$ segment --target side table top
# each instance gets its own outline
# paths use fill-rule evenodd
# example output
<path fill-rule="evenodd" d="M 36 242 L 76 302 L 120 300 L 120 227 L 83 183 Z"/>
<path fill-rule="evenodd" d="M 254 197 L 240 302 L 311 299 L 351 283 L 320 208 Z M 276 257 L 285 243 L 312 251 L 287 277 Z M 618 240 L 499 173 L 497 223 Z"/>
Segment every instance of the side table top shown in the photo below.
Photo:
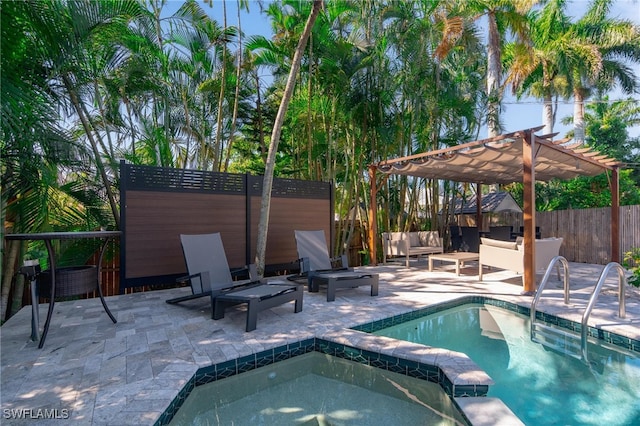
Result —
<path fill-rule="evenodd" d="M 449 253 L 433 254 L 429 256 L 431 258 L 435 260 L 460 260 L 464 261 L 479 260 L 479 253 L 469 252 L 455 252 L 453 253 Z"/>

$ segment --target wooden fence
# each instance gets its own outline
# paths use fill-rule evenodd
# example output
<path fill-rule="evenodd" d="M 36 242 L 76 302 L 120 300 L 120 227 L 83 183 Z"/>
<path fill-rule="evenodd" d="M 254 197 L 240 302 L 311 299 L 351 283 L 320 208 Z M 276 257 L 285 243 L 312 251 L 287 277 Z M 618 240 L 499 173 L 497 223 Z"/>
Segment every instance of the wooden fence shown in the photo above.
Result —
<path fill-rule="evenodd" d="M 536 226 L 540 227 L 541 237 L 563 237 L 563 242 L 559 253 L 571 262 L 599 264 L 604 265 L 611 261 L 611 208 L 606 208 L 578 209 L 553 211 L 536 213 Z M 619 246 L 621 255 L 635 247 L 640 247 L 640 204 L 630 206 L 620 206 L 620 237 Z M 517 229 L 523 225 L 523 215 L 519 213 L 499 213 L 498 218 L 499 224 L 510 225 Z"/>

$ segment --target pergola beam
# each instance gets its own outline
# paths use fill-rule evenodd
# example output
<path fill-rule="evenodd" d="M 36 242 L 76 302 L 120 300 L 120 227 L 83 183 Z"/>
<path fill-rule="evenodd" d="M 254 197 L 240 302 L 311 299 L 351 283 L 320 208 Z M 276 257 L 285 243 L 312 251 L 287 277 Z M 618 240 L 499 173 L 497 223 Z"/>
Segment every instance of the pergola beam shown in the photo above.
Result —
<path fill-rule="evenodd" d="M 507 139 L 517 139 L 523 137 L 524 131 L 518 131 L 500 135 L 486 139 L 469 142 L 454 146 L 432 151 L 425 153 L 416 154 L 379 162 L 376 166 L 381 166 L 393 163 L 403 162 L 417 159 L 425 157 L 435 156 L 447 153 L 483 145 L 494 142 L 498 142 Z M 540 126 L 528 130 L 536 132 L 545 126 Z"/>

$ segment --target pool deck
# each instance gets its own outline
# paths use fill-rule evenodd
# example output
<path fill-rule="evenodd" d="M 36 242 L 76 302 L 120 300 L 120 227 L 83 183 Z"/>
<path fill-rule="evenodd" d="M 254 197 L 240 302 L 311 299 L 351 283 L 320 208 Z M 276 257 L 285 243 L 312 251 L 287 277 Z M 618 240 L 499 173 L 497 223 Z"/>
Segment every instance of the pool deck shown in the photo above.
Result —
<path fill-rule="evenodd" d="M 452 264 L 435 262 L 434 271 L 429 273 L 426 260 L 412 262 L 409 269 L 399 262 L 357 269 L 380 273 L 379 295 L 371 298 L 369 286 L 337 291 L 335 302 L 326 302 L 326 292 L 309 293 L 305 290 L 303 311 L 294 315 L 292 302 L 259 313 L 257 331 L 244 332 L 246 315 L 244 305 L 228 310 L 224 319 L 213 321 L 207 297 L 175 305 L 168 305 L 164 300 L 189 293 L 189 289 L 175 289 L 108 297 L 107 303 L 119 322 L 115 325 L 109 320 L 98 299 L 56 303 L 50 329 L 43 350 L 29 340 L 31 307 L 25 307 L 0 328 L 1 374 L 0 405 L 3 425 L 68 423 L 67 415 L 75 424 L 98 425 L 149 425 L 154 423 L 198 368 L 237 358 L 304 339 L 340 335 L 344 329 L 466 296 L 480 295 L 528 306 L 533 297 L 521 295 L 521 278 L 509 272 L 493 270 L 486 273 L 482 282 L 477 281 L 477 262 L 467 262 L 457 277 Z M 604 266 L 571 263 L 571 304 L 563 305 L 562 285 L 553 275 L 539 306 L 541 311 L 579 322 L 589 294 Z M 640 340 L 640 291 L 627 287 L 626 319 L 618 319 L 617 278 L 612 272 L 593 312 L 588 325 Z M 487 413 L 500 413 L 500 402 L 487 398 L 468 398 L 460 404 L 476 426 L 487 424 L 512 424 L 508 414 L 486 418 Z M 59 420 L 17 419 L 12 417 L 19 413 L 37 417 L 40 410 L 56 410 Z M 48 305 L 41 304 L 40 317 L 43 324 Z"/>

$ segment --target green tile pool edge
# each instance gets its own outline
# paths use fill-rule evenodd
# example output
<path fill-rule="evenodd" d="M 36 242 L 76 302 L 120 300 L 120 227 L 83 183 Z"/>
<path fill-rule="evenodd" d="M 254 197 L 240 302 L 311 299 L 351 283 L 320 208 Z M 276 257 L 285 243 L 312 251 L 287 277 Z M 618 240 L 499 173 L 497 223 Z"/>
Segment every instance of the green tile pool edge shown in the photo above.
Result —
<path fill-rule="evenodd" d="M 198 386 L 238 374 L 314 351 L 353 361 L 363 364 L 439 384 L 444 391 L 450 396 L 485 396 L 488 391 L 488 386 L 456 386 L 454 395 L 454 387 L 439 367 L 356 348 L 346 345 L 317 338 L 312 338 L 279 347 L 199 369 L 183 388 L 155 423 L 156 426 L 168 425 L 172 419 L 194 388 Z"/>
<path fill-rule="evenodd" d="M 453 308 L 468 304 L 477 304 L 494 306 L 520 314 L 530 316 L 530 308 L 513 303 L 483 296 L 467 296 L 432 306 L 361 325 L 351 328 L 354 330 L 371 333 L 378 331 L 385 328 Z M 588 326 L 588 336 L 629 351 L 640 353 L 640 340 L 638 340 L 603 330 L 592 326 Z M 536 311 L 536 318 L 541 320 L 546 323 L 553 325 L 579 333 L 582 327 L 580 323 L 538 311 Z"/>

